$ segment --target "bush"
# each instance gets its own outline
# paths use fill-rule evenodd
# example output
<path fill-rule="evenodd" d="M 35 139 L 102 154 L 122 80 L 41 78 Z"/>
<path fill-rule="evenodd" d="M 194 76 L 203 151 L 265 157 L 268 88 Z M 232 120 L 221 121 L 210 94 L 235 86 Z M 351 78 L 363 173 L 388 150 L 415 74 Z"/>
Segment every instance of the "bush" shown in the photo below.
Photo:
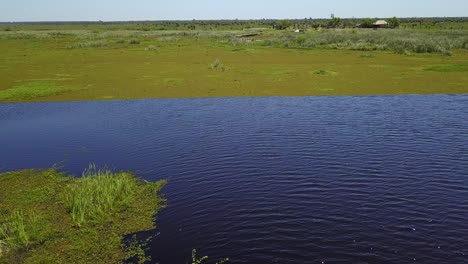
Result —
<path fill-rule="evenodd" d="M 280 20 L 282 21 L 277 21 L 274 26 L 275 29 L 280 30 L 284 30 L 290 27 L 291 27 L 292 23 L 288 20 Z"/>

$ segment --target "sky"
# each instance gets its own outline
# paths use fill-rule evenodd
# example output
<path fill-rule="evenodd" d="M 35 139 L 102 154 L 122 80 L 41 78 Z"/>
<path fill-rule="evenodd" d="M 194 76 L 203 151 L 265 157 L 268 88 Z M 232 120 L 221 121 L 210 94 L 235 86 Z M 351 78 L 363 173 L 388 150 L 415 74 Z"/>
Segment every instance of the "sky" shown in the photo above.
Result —
<path fill-rule="evenodd" d="M 379 17 L 453 17 L 468 16 L 468 0 L 394 0 L 390 1 L 372 0 L 359 0 L 355 1 L 345 0 L 0 0 L 0 22 L 27 21 L 99 21 L 159 20 L 246 19 L 252 19 L 273 18 L 278 19 L 311 18 L 328 18 L 332 14 L 338 17 L 346 18 Z"/>

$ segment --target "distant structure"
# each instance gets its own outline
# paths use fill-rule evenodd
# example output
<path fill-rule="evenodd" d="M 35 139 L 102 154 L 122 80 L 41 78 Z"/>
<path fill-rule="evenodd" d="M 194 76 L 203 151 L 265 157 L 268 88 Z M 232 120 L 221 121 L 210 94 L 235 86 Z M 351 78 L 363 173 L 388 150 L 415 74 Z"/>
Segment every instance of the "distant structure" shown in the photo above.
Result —
<path fill-rule="evenodd" d="M 388 27 L 389 23 L 387 21 L 383 20 L 377 20 L 374 24 L 373 22 L 373 27 L 376 28 L 384 28 Z"/>
<path fill-rule="evenodd" d="M 305 29 L 297 29 L 293 32 L 298 33 L 305 33 Z"/>

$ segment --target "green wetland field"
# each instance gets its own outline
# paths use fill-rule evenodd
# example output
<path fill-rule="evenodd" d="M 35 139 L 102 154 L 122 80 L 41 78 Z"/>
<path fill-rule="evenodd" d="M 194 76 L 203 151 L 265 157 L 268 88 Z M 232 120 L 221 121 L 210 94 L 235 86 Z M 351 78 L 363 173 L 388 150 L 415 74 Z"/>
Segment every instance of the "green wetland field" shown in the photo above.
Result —
<path fill-rule="evenodd" d="M 108 100 L 151 98 L 169 98 L 255 96 L 375 95 L 398 94 L 425 94 L 468 93 L 468 33 L 464 22 L 448 26 L 416 27 L 404 24 L 396 29 L 338 28 L 309 28 L 303 33 L 295 33 L 292 27 L 285 30 L 274 30 L 270 28 L 243 28 L 238 27 L 214 29 L 207 26 L 196 29 L 181 28 L 170 29 L 140 25 L 43 25 L 1 26 L 0 31 L 0 102 Z"/>
<path fill-rule="evenodd" d="M 351 20 L 287 21 L 193 21 L 121 23 L 36 23 L 0 24 L 0 103 L 117 100 L 156 98 L 254 97 L 267 96 L 328 96 L 426 94 L 468 94 L 468 20 L 437 19 L 418 21 L 407 19 L 397 28 L 374 29 L 357 27 L 358 21 Z M 55 169 L 24 170 L 0 174 L 0 263 L 144 263 L 149 260 L 145 253 L 145 242 L 131 236 L 137 233 L 154 230 L 156 226 L 155 216 L 164 206 L 165 199 L 158 193 L 167 181 L 152 183 L 140 179 L 128 172 L 115 173 L 90 166 L 80 178 L 72 177 Z M 191 263 L 203 263 L 207 258 L 198 258 L 194 250 Z"/>

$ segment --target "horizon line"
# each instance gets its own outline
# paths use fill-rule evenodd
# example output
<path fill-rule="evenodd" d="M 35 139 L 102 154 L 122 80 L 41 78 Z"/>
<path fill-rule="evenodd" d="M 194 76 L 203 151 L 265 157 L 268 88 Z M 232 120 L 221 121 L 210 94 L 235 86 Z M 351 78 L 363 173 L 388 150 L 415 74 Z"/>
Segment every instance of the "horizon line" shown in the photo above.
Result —
<path fill-rule="evenodd" d="M 176 19 L 154 20 L 151 19 L 137 20 L 41 20 L 19 21 L 0 21 L 0 23 L 78 23 L 82 22 L 93 23 L 100 23 L 123 22 L 180 22 L 203 21 L 248 21 L 271 20 L 315 20 L 332 19 L 328 17 L 318 17 L 314 18 L 310 17 L 308 18 L 260 18 L 238 19 Z M 425 19 L 436 18 L 468 18 L 468 16 L 423 16 L 405 17 L 391 16 L 401 19 L 414 19 L 421 18 Z M 380 18 L 392 18 L 390 17 L 340 17 L 340 19 L 351 19 Z"/>

